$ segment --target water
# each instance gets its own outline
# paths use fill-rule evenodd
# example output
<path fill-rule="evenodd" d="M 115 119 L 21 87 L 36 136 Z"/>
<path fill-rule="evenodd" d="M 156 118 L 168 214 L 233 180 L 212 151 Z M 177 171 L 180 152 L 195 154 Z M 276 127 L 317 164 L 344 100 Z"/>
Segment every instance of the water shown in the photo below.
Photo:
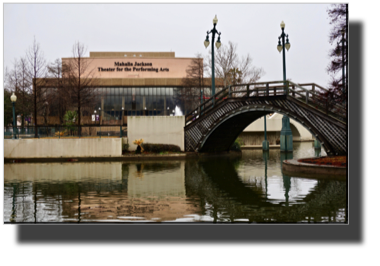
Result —
<path fill-rule="evenodd" d="M 281 171 L 282 159 L 312 157 L 316 154 L 311 143 L 294 143 L 294 153 L 286 156 L 276 149 L 264 154 L 261 150 L 244 150 L 241 158 L 210 157 L 198 159 L 171 161 L 149 161 L 125 163 L 120 162 L 102 163 L 38 163 L 4 164 L 4 222 L 11 222 L 128 222 L 254 222 L 259 223 L 332 222 L 341 223 L 346 221 L 346 181 L 302 178 L 285 176 Z"/>
<path fill-rule="evenodd" d="M 174 116 L 183 116 L 183 114 L 180 108 L 180 106 L 179 108 L 176 104 L 174 111 Z"/>

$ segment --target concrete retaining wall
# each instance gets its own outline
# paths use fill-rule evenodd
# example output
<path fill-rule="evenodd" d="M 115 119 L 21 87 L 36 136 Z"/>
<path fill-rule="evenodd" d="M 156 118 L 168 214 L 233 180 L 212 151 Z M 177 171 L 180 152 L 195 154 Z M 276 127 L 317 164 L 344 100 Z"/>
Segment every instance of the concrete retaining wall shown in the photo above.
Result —
<path fill-rule="evenodd" d="M 310 141 L 314 139 L 310 132 L 301 124 L 294 120 L 290 118 L 290 124 L 293 135 L 293 141 Z M 267 132 L 280 132 L 282 127 L 282 117 L 284 116 L 278 113 L 275 113 L 272 117 L 268 118 L 267 119 Z M 263 132 L 264 130 L 264 117 L 261 117 L 261 118 L 252 123 L 244 129 L 243 133 L 250 132 Z"/>
<path fill-rule="evenodd" d="M 242 132 L 239 136 L 239 137 L 243 143 L 243 145 L 262 145 L 262 143 L 264 140 L 264 132 Z M 276 145 L 276 140 L 279 140 L 280 138 L 280 132 L 267 132 L 267 139 L 270 145 Z"/>
<path fill-rule="evenodd" d="M 4 140 L 4 158 L 14 159 L 15 158 L 65 158 L 88 157 L 116 157 L 122 155 L 122 138 L 100 138 L 88 139 L 82 138 L 80 139 L 17 139 L 15 140 L 9 139 Z"/>
<path fill-rule="evenodd" d="M 143 139 L 144 143 L 167 144 L 172 144 L 176 145 L 180 147 L 181 151 L 184 151 L 184 136 L 185 116 L 132 116 L 128 118 L 128 130 L 129 150 L 132 151 L 136 150 L 137 146 L 133 144 L 133 141 L 139 139 Z"/>
<path fill-rule="evenodd" d="M 104 181 L 108 183 L 114 181 L 122 180 L 122 164 L 119 162 L 94 163 L 28 163 L 8 164 L 4 164 L 4 181 L 11 182 L 12 180 L 19 181 L 35 181 L 37 182 L 42 181 L 49 182 L 54 181 L 67 182 L 77 182 L 83 179 L 89 180 L 90 179 L 95 180 L 99 182 Z"/>
<path fill-rule="evenodd" d="M 184 136 L 185 116 L 130 116 L 128 119 L 128 139 L 112 138 L 102 138 L 88 139 L 84 138 L 78 139 L 32 139 L 4 140 L 4 157 L 8 159 L 19 158 L 67 158 L 90 157 L 116 157 L 122 155 L 122 145 L 128 142 L 130 151 L 135 151 L 137 146 L 132 143 L 137 139 L 143 139 L 145 143 L 168 144 L 178 145 L 183 152 L 184 150 Z M 264 138 L 263 127 L 263 117 L 248 126 L 240 136 L 245 145 L 261 145 Z M 282 115 L 276 114 L 267 120 L 268 139 L 271 145 L 275 144 L 276 139 L 278 139 L 281 128 Z M 292 126 L 292 131 L 294 131 L 294 141 L 305 141 L 313 139 L 312 135 L 301 125 L 295 121 L 291 120 Z"/>

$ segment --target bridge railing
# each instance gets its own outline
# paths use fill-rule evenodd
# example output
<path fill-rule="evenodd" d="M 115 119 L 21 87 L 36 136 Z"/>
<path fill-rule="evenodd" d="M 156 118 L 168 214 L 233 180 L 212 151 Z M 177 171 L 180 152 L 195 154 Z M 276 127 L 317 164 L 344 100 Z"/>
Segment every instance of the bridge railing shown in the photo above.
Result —
<path fill-rule="evenodd" d="M 313 108 L 323 112 L 330 116 L 335 118 L 344 122 L 346 121 L 346 105 L 341 103 L 341 98 L 337 95 L 326 89 L 314 83 L 298 84 L 289 81 L 289 96 L 302 102 Z"/>
<path fill-rule="evenodd" d="M 186 116 L 185 121 L 186 125 L 199 118 L 208 114 L 212 109 L 215 106 L 230 98 L 239 98 L 258 97 L 277 96 L 286 94 L 287 86 L 284 86 L 284 81 L 272 81 L 270 82 L 260 82 L 248 84 L 240 84 L 228 86 L 222 89 L 222 90 L 215 94 L 214 98 L 211 98 L 206 101 L 190 112 Z"/>
<path fill-rule="evenodd" d="M 247 84 L 242 84 L 227 86 L 217 93 L 216 93 L 214 97 L 209 99 L 190 112 L 185 118 L 185 124 L 187 125 L 200 118 L 208 115 L 212 111 L 213 107 L 220 104 L 228 99 L 235 98 L 265 97 L 287 95 L 313 108 L 324 112 L 328 115 L 345 122 L 346 116 L 346 107 L 333 100 L 337 98 L 337 96 L 320 86 L 314 83 L 298 84 L 288 81 L 284 83 L 284 81 L 271 81 L 269 82 L 259 82 Z M 308 89 L 304 87 L 311 87 Z"/>

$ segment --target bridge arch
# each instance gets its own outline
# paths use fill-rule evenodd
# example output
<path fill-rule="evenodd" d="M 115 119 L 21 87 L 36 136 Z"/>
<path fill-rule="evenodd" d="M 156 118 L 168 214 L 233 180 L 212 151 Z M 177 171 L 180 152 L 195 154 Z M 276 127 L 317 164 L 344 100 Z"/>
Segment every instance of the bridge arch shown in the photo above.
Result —
<path fill-rule="evenodd" d="M 283 96 L 273 97 L 275 98 L 259 100 L 254 99 L 237 102 L 233 99 L 227 99 L 221 104 L 212 109 L 208 114 L 201 117 L 196 121 L 189 124 L 185 127 L 185 147 L 186 151 L 208 152 L 217 152 L 228 151 L 236 138 L 248 125 L 264 115 L 275 112 L 286 115 L 304 126 L 316 139 L 320 141 L 325 150 L 328 155 L 346 154 L 346 145 L 345 140 L 346 132 L 345 127 L 327 117 L 320 117 L 314 112 L 310 112 L 306 109 L 287 99 Z"/>
<path fill-rule="evenodd" d="M 246 128 L 245 128 L 241 135 L 245 139 L 250 143 L 255 142 L 255 144 L 259 144 L 263 141 L 264 121 L 264 117 L 262 117 L 255 121 Z M 280 131 L 282 127 L 282 120 L 283 116 L 279 113 L 275 112 L 267 116 L 266 120 L 267 130 L 268 136 L 267 137 L 269 142 L 272 143 L 276 140 L 280 138 Z M 309 131 L 303 126 L 297 122 L 290 118 L 290 128 L 292 132 L 293 137 L 293 141 L 299 141 L 306 140 L 311 141 L 313 137 Z M 260 135 L 256 134 L 260 134 L 263 136 L 259 139 L 256 138 Z M 253 136 L 257 136 L 253 139 L 252 138 Z M 261 140 L 258 142 L 256 141 Z"/>
<path fill-rule="evenodd" d="M 320 142 L 328 155 L 347 155 L 347 125 L 346 106 L 334 100 L 340 97 L 315 84 L 298 84 L 288 81 L 275 81 L 247 84 L 242 84 L 226 87 L 188 114 L 185 119 L 185 151 L 214 152 L 228 151 L 232 143 L 243 130 L 247 126 L 258 118 L 266 114 L 275 112 L 286 115 L 301 124 Z M 311 91 L 301 86 L 312 85 Z M 323 91 L 317 92 L 315 86 Z"/>
<path fill-rule="evenodd" d="M 300 132 L 298 128 L 294 123 L 290 122 L 290 128 L 292 132 L 293 138 L 293 142 L 294 140 L 298 140 L 302 137 L 301 136 Z"/>
<path fill-rule="evenodd" d="M 225 114 L 223 118 L 211 128 L 200 143 L 198 150 L 200 152 L 215 152 L 228 151 L 236 139 L 247 126 L 256 120 L 268 114 L 273 113 L 273 110 L 264 105 L 254 106 L 253 108 L 241 107 Z M 276 110 L 276 113 L 286 115 L 304 126 L 314 137 L 322 142 L 325 149 L 328 148 L 318 135 L 318 130 L 314 129 L 312 125 L 305 121 L 300 117 L 280 109 L 281 110 Z M 297 132 L 299 137 L 298 128 L 292 124 L 294 128 Z"/>

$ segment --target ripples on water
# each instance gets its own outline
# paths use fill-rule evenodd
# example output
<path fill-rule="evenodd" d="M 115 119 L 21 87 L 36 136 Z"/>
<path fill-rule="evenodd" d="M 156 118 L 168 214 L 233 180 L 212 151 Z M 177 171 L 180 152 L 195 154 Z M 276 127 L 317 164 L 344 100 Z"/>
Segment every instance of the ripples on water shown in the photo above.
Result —
<path fill-rule="evenodd" d="M 278 150 L 272 150 L 266 154 L 259 150 L 244 150 L 241 158 L 234 159 L 221 157 L 202 158 L 196 160 L 129 163 L 60 163 L 4 164 L 4 222 L 10 222 L 143 222 L 272 222 L 276 223 L 299 222 L 346 222 L 346 181 L 298 178 L 282 175 L 281 164 L 284 159 L 311 157 L 316 155 L 311 143 L 294 143 L 294 153 L 285 155 Z"/>

